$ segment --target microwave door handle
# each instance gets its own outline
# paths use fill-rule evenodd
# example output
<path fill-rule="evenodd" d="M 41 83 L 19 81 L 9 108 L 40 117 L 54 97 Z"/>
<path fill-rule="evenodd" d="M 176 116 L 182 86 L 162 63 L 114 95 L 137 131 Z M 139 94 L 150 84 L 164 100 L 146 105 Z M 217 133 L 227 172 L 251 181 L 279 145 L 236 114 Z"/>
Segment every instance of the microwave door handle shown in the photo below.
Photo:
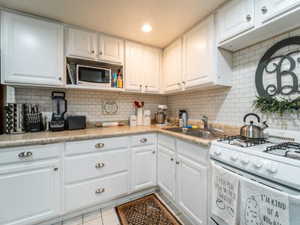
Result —
<path fill-rule="evenodd" d="M 65 112 L 64 110 L 63 115 L 67 112 L 67 104 L 68 106 L 67 101 L 65 98 Z"/>

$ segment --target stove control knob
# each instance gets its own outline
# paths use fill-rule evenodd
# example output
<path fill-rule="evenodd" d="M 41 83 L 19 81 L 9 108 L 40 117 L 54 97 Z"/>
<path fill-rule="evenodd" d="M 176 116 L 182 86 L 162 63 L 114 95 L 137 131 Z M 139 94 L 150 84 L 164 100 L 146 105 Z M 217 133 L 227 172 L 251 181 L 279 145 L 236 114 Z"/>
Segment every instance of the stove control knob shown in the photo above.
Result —
<path fill-rule="evenodd" d="M 241 159 L 240 162 L 244 165 L 248 165 L 250 161 L 247 159 Z"/>
<path fill-rule="evenodd" d="M 253 167 L 256 169 L 261 169 L 263 167 L 263 163 L 259 161 L 258 161 L 254 163 L 253 162 Z"/>
<path fill-rule="evenodd" d="M 277 173 L 278 170 L 277 169 L 275 164 L 271 162 L 267 162 L 266 165 L 266 171 L 270 173 L 270 174 L 274 174 Z"/>
<path fill-rule="evenodd" d="M 233 155 L 231 156 L 230 157 L 231 161 L 235 161 L 234 162 L 238 160 L 238 155 Z"/>

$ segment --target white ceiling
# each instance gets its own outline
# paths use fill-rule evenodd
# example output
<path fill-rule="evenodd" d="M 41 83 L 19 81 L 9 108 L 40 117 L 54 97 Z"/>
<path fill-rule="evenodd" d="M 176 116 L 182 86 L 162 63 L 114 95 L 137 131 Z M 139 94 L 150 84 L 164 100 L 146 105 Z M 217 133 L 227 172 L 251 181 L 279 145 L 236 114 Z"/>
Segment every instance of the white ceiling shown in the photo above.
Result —
<path fill-rule="evenodd" d="M 162 47 L 166 46 L 170 42 L 208 14 L 226 0 L 0 0 L 0 5 L 6 7 L 15 9 L 59 20 L 64 22 L 81 26 L 95 30 L 115 35 L 155 46 Z M 143 33 L 140 26 L 147 22 L 153 26 L 153 31 L 149 33 Z"/>

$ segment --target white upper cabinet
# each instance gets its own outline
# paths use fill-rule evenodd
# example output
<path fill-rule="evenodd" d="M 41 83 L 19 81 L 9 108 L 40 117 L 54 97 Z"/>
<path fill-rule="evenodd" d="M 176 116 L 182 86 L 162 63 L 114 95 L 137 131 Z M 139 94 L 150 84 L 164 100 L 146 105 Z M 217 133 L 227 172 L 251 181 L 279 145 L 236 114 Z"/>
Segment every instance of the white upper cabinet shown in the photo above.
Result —
<path fill-rule="evenodd" d="M 125 86 L 126 90 L 133 91 L 142 91 L 143 83 L 143 49 L 141 45 L 133 42 L 127 41 L 126 40 L 125 49 L 125 65 L 126 63 L 125 70 Z"/>
<path fill-rule="evenodd" d="M 66 51 L 67 56 L 83 58 L 98 61 L 106 61 L 112 63 L 123 64 L 124 52 L 124 40 L 111 36 L 81 29 L 70 27 L 66 27 L 67 40 L 66 41 L 67 46 Z"/>
<path fill-rule="evenodd" d="M 63 26 L 57 23 L 39 19 L 32 17 L 20 15 L 2 11 L 1 16 L 1 81 L 5 84 L 19 84 L 45 86 L 58 86 L 63 84 Z"/>
<path fill-rule="evenodd" d="M 118 38 L 103 34 L 100 34 L 99 41 L 99 45 L 98 55 L 101 60 L 104 60 L 119 63 L 123 63 L 124 53 L 124 40 Z"/>
<path fill-rule="evenodd" d="M 300 0 L 271 0 L 273 1 L 267 0 L 256 0 L 257 10 L 257 14 L 260 19 L 260 22 L 265 23 L 277 17 L 282 15 L 288 11 L 297 7 L 300 6 Z"/>
<path fill-rule="evenodd" d="M 143 71 L 144 77 L 144 83 L 143 81 L 144 87 L 144 91 L 147 92 L 158 93 L 160 90 L 160 83 L 161 57 L 162 53 L 160 49 L 156 48 L 148 47 L 144 47 L 144 58 L 143 56 L 144 62 L 144 73 Z"/>
<path fill-rule="evenodd" d="M 164 49 L 163 54 L 163 67 L 164 85 L 164 89 L 166 93 L 177 91 L 182 89 L 182 85 L 184 84 L 182 78 L 182 39 L 180 38 Z"/>
<path fill-rule="evenodd" d="M 139 92 L 158 93 L 160 90 L 160 79 L 161 57 L 162 53 L 160 49 L 146 46 L 130 41 L 126 41 L 125 48 L 125 60 L 126 64 L 125 71 L 126 69 L 125 78 L 125 86 L 126 90 Z"/>
<path fill-rule="evenodd" d="M 218 19 L 218 28 L 219 34 L 218 38 L 219 42 L 221 42 L 232 37 L 240 34 L 253 28 L 255 24 L 254 15 L 254 0 L 232 0 L 219 9 L 217 13 Z"/>
<path fill-rule="evenodd" d="M 195 27 L 190 31 L 184 35 L 183 40 L 183 60 L 184 72 L 183 74 L 186 87 L 192 87 L 204 84 L 210 81 L 210 78 L 213 74 L 213 62 L 214 34 L 214 30 L 213 17 L 210 17 L 203 21 Z"/>
<path fill-rule="evenodd" d="M 68 40 L 67 41 L 67 55 L 70 56 L 85 58 L 92 59 L 96 59 L 97 55 L 97 33 L 73 28 L 68 28 L 67 33 Z"/>

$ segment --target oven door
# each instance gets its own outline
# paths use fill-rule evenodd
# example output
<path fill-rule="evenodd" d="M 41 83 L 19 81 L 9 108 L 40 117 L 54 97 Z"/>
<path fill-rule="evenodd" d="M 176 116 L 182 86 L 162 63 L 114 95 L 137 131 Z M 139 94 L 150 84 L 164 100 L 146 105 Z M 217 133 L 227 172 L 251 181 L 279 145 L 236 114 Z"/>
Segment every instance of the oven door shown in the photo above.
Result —
<path fill-rule="evenodd" d="M 245 179 L 249 179 L 252 181 L 259 183 L 259 184 L 264 186 L 267 188 L 271 188 L 288 194 L 289 196 L 289 212 L 290 224 L 288 225 L 300 225 L 300 191 L 287 186 L 281 185 L 254 175 L 247 173 L 230 166 L 230 165 L 214 160 L 212 160 L 212 164 L 214 163 L 217 165 L 222 167 L 227 170 L 236 174 L 242 178 Z M 213 225 L 217 224 L 218 225 L 231 225 L 233 224 L 228 224 L 226 223 L 216 215 L 212 215 L 211 218 L 212 222 L 214 222 Z"/>
<path fill-rule="evenodd" d="M 87 85 L 95 85 L 103 87 L 111 87 L 111 69 L 104 68 L 98 67 L 89 66 L 85 65 L 78 65 L 76 66 L 77 72 L 77 79 L 79 86 L 80 84 Z"/>

